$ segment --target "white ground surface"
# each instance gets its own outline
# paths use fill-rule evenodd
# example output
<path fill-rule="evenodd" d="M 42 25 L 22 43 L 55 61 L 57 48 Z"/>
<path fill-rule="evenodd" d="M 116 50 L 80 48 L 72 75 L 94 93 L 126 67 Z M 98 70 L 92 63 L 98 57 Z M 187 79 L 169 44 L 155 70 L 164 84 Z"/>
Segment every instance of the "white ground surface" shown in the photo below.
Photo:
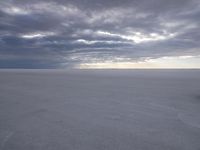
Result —
<path fill-rule="evenodd" d="M 0 149 L 3 150 L 200 150 L 200 71 L 196 70 L 70 70 L 66 71 L 58 70 L 0 70 Z"/>

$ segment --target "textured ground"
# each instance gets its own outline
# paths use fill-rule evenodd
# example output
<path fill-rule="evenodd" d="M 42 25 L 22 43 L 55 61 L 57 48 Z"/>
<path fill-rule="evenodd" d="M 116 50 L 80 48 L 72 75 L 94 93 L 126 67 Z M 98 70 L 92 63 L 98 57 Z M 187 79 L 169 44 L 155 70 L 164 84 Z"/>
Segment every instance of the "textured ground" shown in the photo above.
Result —
<path fill-rule="evenodd" d="M 200 150 L 200 71 L 196 70 L 95 70 L 0 70 L 0 150 Z"/>

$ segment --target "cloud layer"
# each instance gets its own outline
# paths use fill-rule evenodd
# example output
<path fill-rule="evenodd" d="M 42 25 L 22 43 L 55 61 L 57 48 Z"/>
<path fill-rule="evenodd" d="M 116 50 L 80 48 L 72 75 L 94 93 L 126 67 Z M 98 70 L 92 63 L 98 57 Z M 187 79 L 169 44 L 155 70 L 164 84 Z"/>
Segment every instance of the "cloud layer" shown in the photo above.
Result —
<path fill-rule="evenodd" d="M 8 0 L 0 2 L 0 67 L 31 68 L 54 68 L 71 67 L 86 63 L 119 62 L 133 62 L 144 61 L 147 59 L 176 56 L 193 56 L 200 55 L 200 33 L 199 29 L 200 25 L 200 4 L 199 0 L 139 0 L 117 0 L 113 1 L 105 0 L 42 0 L 34 0 L 30 1 L 24 0 Z"/>

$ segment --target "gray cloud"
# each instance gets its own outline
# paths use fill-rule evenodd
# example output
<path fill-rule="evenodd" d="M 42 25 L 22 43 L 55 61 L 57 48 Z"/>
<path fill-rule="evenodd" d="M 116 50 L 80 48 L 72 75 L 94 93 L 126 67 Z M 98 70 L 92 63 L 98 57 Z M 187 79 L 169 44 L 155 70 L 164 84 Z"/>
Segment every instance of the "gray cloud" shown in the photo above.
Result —
<path fill-rule="evenodd" d="M 30 1 L 22 0 L 9 0 L 0 2 L 0 67 L 45 68 L 50 68 L 69 67 L 81 63 L 104 61 L 134 61 L 145 60 L 145 58 L 157 58 L 167 56 L 200 55 L 200 45 L 199 41 L 200 37 L 199 27 L 200 23 L 200 2 L 197 0 L 139 0 L 117 0 L 113 1 L 105 0 L 55 0 L 34 0 Z"/>

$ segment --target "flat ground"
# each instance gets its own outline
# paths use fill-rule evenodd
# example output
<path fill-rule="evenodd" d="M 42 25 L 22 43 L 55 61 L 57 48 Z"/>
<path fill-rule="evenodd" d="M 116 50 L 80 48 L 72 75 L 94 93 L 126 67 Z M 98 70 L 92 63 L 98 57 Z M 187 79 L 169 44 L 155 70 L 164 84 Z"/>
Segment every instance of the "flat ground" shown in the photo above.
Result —
<path fill-rule="evenodd" d="M 200 70 L 99 70 L 0 70 L 0 149 L 3 150 L 200 150 Z"/>

